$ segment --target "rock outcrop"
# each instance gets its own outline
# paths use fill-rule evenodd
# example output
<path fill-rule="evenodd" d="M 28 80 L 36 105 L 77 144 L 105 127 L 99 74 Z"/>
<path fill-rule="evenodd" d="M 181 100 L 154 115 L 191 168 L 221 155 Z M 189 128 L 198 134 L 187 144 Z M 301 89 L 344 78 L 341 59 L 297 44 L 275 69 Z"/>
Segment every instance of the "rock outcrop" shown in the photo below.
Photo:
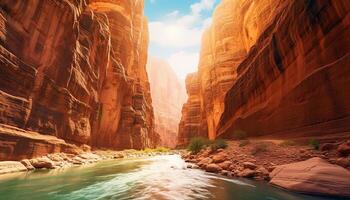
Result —
<path fill-rule="evenodd" d="M 250 136 L 271 135 L 291 137 L 310 136 L 349 132 L 350 104 L 346 102 L 350 97 L 346 87 L 350 84 L 349 57 L 349 19 L 350 3 L 344 0 L 336 1 L 293 1 L 287 0 L 267 1 L 241 0 L 237 1 L 229 0 L 223 0 L 214 13 L 212 26 L 204 33 L 198 71 L 195 75 L 199 89 L 192 96 L 197 96 L 197 102 L 188 101 L 184 107 L 184 111 L 180 125 L 180 140 L 184 141 L 194 135 L 206 136 L 212 139 L 218 137 L 232 138 L 234 131 L 244 131 Z M 197 119 L 196 124 L 197 129 L 181 128 L 193 126 L 192 121 L 186 116 L 192 115 L 191 119 Z M 198 113 L 190 113 L 188 107 L 197 107 Z"/>
<path fill-rule="evenodd" d="M 27 168 L 22 164 L 20 163 L 22 162 L 14 161 L 2 161 L 4 162 L 0 162 L 0 175 L 3 174 L 11 173 L 16 172 L 27 171 Z"/>
<path fill-rule="evenodd" d="M 2 0 L 0 4 L 1 8 L 0 19 L 0 122 L 1 126 L 0 137 L 0 159 L 16 159 L 16 155 L 23 155 L 26 151 L 30 157 L 68 150 L 75 150 L 76 146 L 87 144 L 97 147 L 101 147 L 118 149 L 125 148 L 141 148 L 154 146 L 158 139 L 153 130 L 154 126 L 153 112 L 149 85 L 146 68 L 148 40 L 147 21 L 143 14 L 143 1 L 126 0 L 122 1 L 108 0 L 72 0 L 56 1 L 46 0 L 38 1 Z"/>
<path fill-rule="evenodd" d="M 301 162 L 278 166 L 274 169 L 270 175 L 272 179 L 271 179 L 270 183 L 274 185 L 282 187 L 286 189 L 298 192 L 311 194 L 324 195 L 328 195 L 343 196 L 350 197 L 350 172 L 347 170 L 339 166 L 330 164 L 327 162 L 319 158 L 313 158 L 308 160 Z"/>
<path fill-rule="evenodd" d="M 350 97 L 347 86 L 350 82 L 350 46 L 349 29 L 350 5 L 349 1 L 305 1 L 289 2 L 287 1 L 270 25 L 261 36 L 246 58 L 238 67 L 238 77 L 233 86 L 227 94 L 225 101 L 225 111 L 222 116 L 217 132 L 225 137 L 230 137 L 232 131 L 238 129 L 243 130 L 250 135 L 267 135 L 274 134 L 289 137 L 321 135 L 348 132 L 350 128 L 350 105 L 348 101 Z"/>
<path fill-rule="evenodd" d="M 197 73 L 192 73 L 194 74 L 189 74 L 186 78 L 186 88 L 188 97 L 187 102 L 183 105 L 182 112 L 181 120 L 179 124 L 178 135 L 178 146 L 182 146 L 188 143 L 189 139 L 193 137 L 200 136 L 206 136 L 201 134 L 206 133 L 206 129 L 202 130 L 207 126 L 200 126 L 205 124 L 201 117 L 201 105 L 200 86 Z"/>
<path fill-rule="evenodd" d="M 151 88 L 152 100 L 155 116 L 155 132 L 160 135 L 160 145 L 173 148 L 177 145 L 177 141 L 178 125 L 180 120 L 181 114 L 181 108 L 186 100 L 186 93 L 184 85 L 179 81 L 175 73 L 170 66 L 166 61 L 159 58 L 154 57 L 150 56 L 148 60 L 147 66 L 147 70 L 149 75 L 150 84 Z"/>

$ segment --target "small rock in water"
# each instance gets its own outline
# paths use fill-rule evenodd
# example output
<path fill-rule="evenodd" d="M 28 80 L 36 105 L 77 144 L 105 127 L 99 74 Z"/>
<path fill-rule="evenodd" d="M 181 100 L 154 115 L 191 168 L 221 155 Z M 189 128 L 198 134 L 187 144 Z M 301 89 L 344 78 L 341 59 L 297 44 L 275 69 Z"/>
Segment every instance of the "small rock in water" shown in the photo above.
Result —
<path fill-rule="evenodd" d="M 238 176 L 247 178 L 251 178 L 254 177 L 257 173 L 256 171 L 249 169 L 244 169 L 244 170 L 238 173 Z"/>
<path fill-rule="evenodd" d="M 33 170 L 36 168 L 33 166 L 32 165 L 28 159 L 25 159 L 20 162 L 29 170 Z"/>
<path fill-rule="evenodd" d="M 36 169 L 40 169 L 44 168 L 49 169 L 53 169 L 55 168 L 54 165 L 53 161 L 46 157 L 42 157 L 42 158 L 35 159 L 31 159 L 30 162 L 34 168 L 35 167 Z"/>

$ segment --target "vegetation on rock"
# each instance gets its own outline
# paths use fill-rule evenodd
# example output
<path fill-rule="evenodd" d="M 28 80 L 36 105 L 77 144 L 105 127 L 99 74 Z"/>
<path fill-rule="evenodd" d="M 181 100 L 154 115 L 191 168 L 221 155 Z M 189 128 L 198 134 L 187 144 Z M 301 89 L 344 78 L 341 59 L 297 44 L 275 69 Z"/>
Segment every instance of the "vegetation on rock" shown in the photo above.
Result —
<path fill-rule="evenodd" d="M 320 146 L 320 145 L 319 141 L 315 139 L 311 139 L 309 142 L 309 144 L 313 149 L 318 150 L 319 150 Z"/>
<path fill-rule="evenodd" d="M 201 150 L 206 147 L 208 147 L 212 150 L 215 151 L 219 149 L 224 149 L 228 146 L 226 140 L 220 139 L 215 140 L 211 141 L 209 139 L 202 137 L 195 137 L 191 139 L 187 149 L 193 153 L 196 154 Z"/>

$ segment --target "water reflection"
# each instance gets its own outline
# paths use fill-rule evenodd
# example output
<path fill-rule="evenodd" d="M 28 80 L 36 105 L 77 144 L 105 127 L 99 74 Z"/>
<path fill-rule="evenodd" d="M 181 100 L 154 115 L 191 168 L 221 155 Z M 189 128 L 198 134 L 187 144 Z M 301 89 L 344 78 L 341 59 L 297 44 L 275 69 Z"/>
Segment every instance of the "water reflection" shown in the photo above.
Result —
<path fill-rule="evenodd" d="M 330 200 L 330 199 L 318 197 L 313 197 L 290 193 L 282 190 L 271 187 L 267 183 L 235 179 L 218 176 L 194 169 L 186 169 L 184 161 L 177 155 L 170 156 L 161 156 L 145 159 L 124 160 L 103 162 L 93 165 L 86 166 L 61 170 L 43 171 L 37 171 L 33 173 L 22 173 L 10 176 L 0 179 L 0 199 L 4 199 L 8 200 L 15 199 L 58 200 L 113 199 L 120 200 L 129 199 L 144 200 L 148 199 L 165 200 L 187 200 L 206 199 L 223 200 L 227 199 L 242 200 L 312 200 L 320 199 L 325 200 Z"/>

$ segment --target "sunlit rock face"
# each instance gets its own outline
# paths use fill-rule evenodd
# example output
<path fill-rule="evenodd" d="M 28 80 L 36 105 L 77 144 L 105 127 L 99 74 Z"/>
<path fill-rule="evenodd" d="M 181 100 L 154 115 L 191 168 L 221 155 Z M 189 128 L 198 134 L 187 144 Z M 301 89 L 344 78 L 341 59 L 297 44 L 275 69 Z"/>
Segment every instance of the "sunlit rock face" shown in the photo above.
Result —
<path fill-rule="evenodd" d="M 275 14 L 274 20 L 259 38 L 254 47 L 250 49 L 246 59 L 238 67 L 237 71 L 238 77 L 225 97 L 225 109 L 220 122 L 218 133 L 225 137 L 230 137 L 235 129 L 243 130 L 250 135 L 267 135 L 271 134 L 287 137 L 331 135 L 350 131 L 350 94 L 349 90 L 350 78 L 350 36 L 350 2 L 345 0 L 335 1 L 287 1 L 280 6 L 280 11 Z"/>
<path fill-rule="evenodd" d="M 0 140 L 1 159 L 9 158 L 14 159 L 18 155 L 26 154 L 30 157 L 64 150 L 63 146 L 90 144 L 98 147 L 119 148 L 141 148 L 155 145 L 157 138 L 153 131 L 153 113 L 146 69 L 148 38 L 147 23 L 143 13 L 143 1 L 89 1 L 78 0 L 52 1 L 48 0 L 36 1 L 4 0 L 0 2 L 1 7 L 0 24 L 0 54 L 1 58 L 0 91 L 0 121 L 1 125 Z M 35 137 L 39 134 L 40 140 Z"/>
<path fill-rule="evenodd" d="M 180 120 L 181 114 L 181 109 L 183 104 L 186 100 L 186 93 L 185 88 L 181 81 L 179 80 L 169 64 L 164 60 L 154 57 L 149 57 L 147 67 L 147 69 L 149 76 L 151 88 L 152 100 L 155 116 L 155 131 L 160 135 L 161 141 L 160 145 L 168 147 L 175 147 L 177 143 L 178 124 Z"/>
<path fill-rule="evenodd" d="M 201 105 L 200 86 L 198 77 L 198 73 L 191 73 L 186 78 L 186 88 L 188 97 L 187 102 L 183 105 L 182 112 L 181 120 L 179 125 L 178 142 L 178 146 L 182 146 L 188 143 L 189 139 L 193 137 L 200 136 L 206 137 L 208 135 L 201 135 L 207 132 L 202 130 L 206 126 L 202 126 L 203 121 L 200 114 L 201 112 Z"/>
<path fill-rule="evenodd" d="M 324 67 L 328 65 L 337 66 L 345 65 L 349 48 L 347 34 L 349 6 L 348 1 L 299 1 L 279 0 L 275 1 L 259 0 L 223 0 L 215 10 L 212 26 L 203 34 L 201 52 L 197 75 L 199 86 L 198 93 L 192 95 L 198 96 L 196 103 L 189 101 L 185 104 L 180 127 L 193 126 L 192 121 L 183 116 L 189 116 L 189 111 L 186 107 L 197 107 L 200 112 L 191 114 L 193 119 L 197 119 L 199 130 L 180 129 L 179 135 L 184 142 L 194 135 L 206 136 L 212 139 L 221 136 L 230 137 L 235 130 L 242 130 L 251 135 L 264 135 L 288 131 L 297 128 L 299 133 L 318 133 L 322 126 L 333 132 L 335 127 L 340 131 L 350 128 L 346 124 L 346 118 L 349 114 L 349 107 L 345 102 L 349 97 L 346 93 L 346 86 L 349 80 L 349 75 L 346 67 L 340 70 L 330 67 L 335 72 L 327 71 Z M 334 62 L 345 62 L 342 64 L 334 64 Z M 338 122 L 332 121 L 338 118 Z M 313 126 L 317 124 L 318 128 Z"/>
<path fill-rule="evenodd" d="M 225 95 L 232 85 L 237 76 L 237 67 L 246 56 L 250 48 L 267 25 L 273 19 L 272 14 L 276 12 L 278 5 L 281 5 L 280 1 L 269 2 L 240 0 L 223 0 L 218 6 L 214 12 L 212 25 L 203 33 L 198 71 L 194 82 L 193 75 L 189 75 L 187 88 L 193 88 L 189 85 L 197 85 L 198 90 L 189 92 L 189 96 L 195 96 L 196 101 L 191 101 L 191 97 L 183 108 L 183 114 L 179 132 L 179 141 L 187 142 L 189 138 L 196 136 L 204 136 L 213 139 L 216 137 L 216 131 L 221 115 L 224 110 L 224 101 Z M 190 111 L 189 107 L 196 108 L 197 112 Z"/>

